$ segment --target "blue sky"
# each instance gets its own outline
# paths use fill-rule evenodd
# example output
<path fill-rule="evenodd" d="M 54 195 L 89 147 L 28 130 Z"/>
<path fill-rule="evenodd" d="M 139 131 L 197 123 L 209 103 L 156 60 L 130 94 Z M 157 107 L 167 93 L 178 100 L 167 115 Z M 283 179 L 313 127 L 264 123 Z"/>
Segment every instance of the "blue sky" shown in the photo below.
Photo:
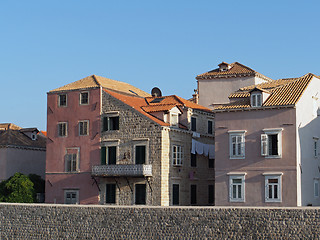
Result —
<path fill-rule="evenodd" d="M 10 1 L 2 0 L 0 4 L 0 37 L 1 106 L 0 122 L 11 122 L 23 127 L 37 127 L 42 130 L 46 130 L 46 93 L 51 90 L 90 75 L 94 74 L 129 83 L 149 93 L 154 86 L 160 87 L 164 95 L 175 94 L 185 98 L 190 98 L 196 86 L 195 76 L 215 68 L 222 61 L 231 63 L 237 61 L 271 78 L 297 77 L 309 72 L 320 75 L 320 20 L 319 15 L 320 1 L 232 1 L 187 1 L 166 1 L 107 1 L 61 0 L 49 1 Z"/>

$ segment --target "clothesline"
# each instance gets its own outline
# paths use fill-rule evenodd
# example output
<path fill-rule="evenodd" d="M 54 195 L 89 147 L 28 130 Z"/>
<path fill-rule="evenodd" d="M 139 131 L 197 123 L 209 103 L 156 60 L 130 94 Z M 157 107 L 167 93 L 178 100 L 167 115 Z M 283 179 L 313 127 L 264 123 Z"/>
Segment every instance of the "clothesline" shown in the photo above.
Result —
<path fill-rule="evenodd" d="M 200 155 L 209 156 L 209 159 L 214 159 L 215 157 L 215 145 L 211 144 L 205 144 L 200 142 L 193 139 L 192 140 L 192 145 L 191 152 L 192 154 L 196 154 L 196 153 Z"/>

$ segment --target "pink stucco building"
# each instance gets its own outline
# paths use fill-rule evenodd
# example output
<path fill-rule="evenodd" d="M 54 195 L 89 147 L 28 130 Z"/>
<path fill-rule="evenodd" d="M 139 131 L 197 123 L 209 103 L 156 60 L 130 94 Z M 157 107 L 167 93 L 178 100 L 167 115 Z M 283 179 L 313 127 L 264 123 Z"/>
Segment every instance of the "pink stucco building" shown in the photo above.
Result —
<path fill-rule="evenodd" d="M 320 130 L 319 107 L 320 81 L 319 77 L 312 74 L 307 74 L 299 78 L 281 79 L 241 88 L 229 95 L 229 103 L 215 106 L 215 140 L 216 154 L 215 177 L 215 202 L 217 206 L 293 206 L 320 205 L 319 190 L 320 166 L 319 144 Z"/>

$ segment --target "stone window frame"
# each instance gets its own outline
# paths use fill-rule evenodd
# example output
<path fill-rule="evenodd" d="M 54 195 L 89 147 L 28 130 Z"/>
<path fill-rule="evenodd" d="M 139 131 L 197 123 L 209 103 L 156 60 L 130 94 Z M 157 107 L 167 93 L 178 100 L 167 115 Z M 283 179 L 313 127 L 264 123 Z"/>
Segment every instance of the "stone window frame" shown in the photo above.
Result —
<path fill-rule="evenodd" d="M 108 182 L 104 184 L 105 188 L 104 195 L 104 204 L 109 205 L 113 205 L 117 204 L 117 184 L 114 182 Z M 114 194 L 115 200 L 113 203 L 109 202 L 111 203 L 107 203 L 107 185 L 113 185 L 115 186 L 115 190 Z"/>
<path fill-rule="evenodd" d="M 79 105 L 89 105 L 89 103 L 90 99 L 89 101 L 90 96 L 89 91 L 82 91 L 81 93 L 80 91 L 79 98 Z M 84 98 L 83 97 L 84 94 L 87 94 L 87 102 L 83 103 Z"/>
<path fill-rule="evenodd" d="M 132 159 L 132 163 L 135 164 L 136 164 L 136 146 L 145 146 L 145 161 L 144 165 L 150 164 L 149 163 L 149 139 L 147 138 L 136 138 L 138 139 L 133 139 L 133 145 L 132 154 L 133 152 Z"/>
<path fill-rule="evenodd" d="M 197 124 L 198 118 L 197 120 L 198 116 L 194 114 L 190 117 L 190 129 L 191 131 L 196 132 L 197 130 Z M 192 125 L 193 122 L 193 118 L 194 120 L 194 125 L 195 125 L 193 129 L 193 123 Z"/>
<path fill-rule="evenodd" d="M 118 111 L 110 111 L 112 112 L 107 112 L 102 114 L 102 132 L 119 131 L 120 127 L 120 115 Z M 109 129 L 110 127 L 109 128 L 110 119 L 112 118 L 118 118 L 118 122 L 117 129 Z"/>
<path fill-rule="evenodd" d="M 282 177 L 283 173 L 281 172 L 270 172 L 266 173 L 262 173 L 265 178 L 265 202 L 271 202 L 269 203 L 275 202 L 280 203 L 278 202 L 282 202 Z M 274 198 L 274 194 L 275 186 L 277 186 L 277 198 Z M 269 190 L 270 185 L 272 188 L 272 195 L 273 195 L 270 199 L 269 194 L 270 188 Z M 271 179 L 279 181 L 276 183 L 269 183 L 270 178 Z"/>
<path fill-rule="evenodd" d="M 209 118 L 208 120 L 207 118 L 207 134 L 212 135 L 214 134 L 214 120 Z M 209 130 L 209 126 L 211 125 L 211 133 Z M 210 125 L 209 123 L 210 121 L 211 123 Z"/>
<path fill-rule="evenodd" d="M 79 128 L 79 136 L 88 136 L 89 134 L 89 129 L 90 125 L 89 124 L 89 120 L 81 120 L 78 122 Z M 85 122 L 87 126 L 86 127 L 86 133 L 82 132 L 81 129 L 81 124 L 85 124 Z"/>
<path fill-rule="evenodd" d="M 137 182 L 133 184 L 133 205 L 143 205 L 141 206 L 147 205 L 148 200 L 148 196 L 147 183 L 145 182 Z M 136 185 L 145 185 L 145 204 L 136 204 Z"/>
<path fill-rule="evenodd" d="M 67 107 L 68 100 L 67 99 L 67 94 L 65 93 L 60 93 L 62 94 L 58 94 L 58 107 Z M 61 96 L 65 96 L 65 104 L 62 105 L 62 103 L 61 105 L 62 101 Z"/>
<path fill-rule="evenodd" d="M 192 183 L 191 185 L 190 183 L 190 205 L 191 205 L 193 206 L 198 204 L 198 197 L 199 189 L 197 184 Z M 193 199 L 192 194 L 192 187 L 195 186 L 195 200 L 193 203 L 192 199 L 193 201 L 192 197 Z"/>
<path fill-rule="evenodd" d="M 79 189 L 64 189 L 64 204 L 79 204 Z M 74 194 L 76 195 L 75 202 L 76 203 L 67 203 L 67 194 L 69 193 Z"/>
<path fill-rule="evenodd" d="M 68 122 L 58 122 L 57 125 L 58 137 L 67 137 L 68 135 Z M 64 131 L 62 131 L 62 126 L 64 126 Z M 64 134 L 61 133 L 64 132 Z"/>
<path fill-rule="evenodd" d="M 115 145 L 116 149 L 116 164 L 118 163 L 120 159 L 120 155 L 119 150 L 120 140 L 118 139 L 108 139 L 107 141 L 103 141 L 101 144 L 101 148 L 104 147 L 106 148 L 106 160 L 105 158 L 106 165 L 111 165 L 109 164 L 108 163 L 108 147 L 114 147 Z"/>
<path fill-rule="evenodd" d="M 231 172 L 227 174 L 229 177 L 229 202 L 245 202 L 245 176 L 248 174 L 244 172 Z M 237 196 L 239 192 L 239 185 L 241 190 L 240 196 L 241 194 L 240 198 L 239 196 L 234 197 L 233 194 L 234 187 L 236 187 L 236 194 Z M 241 180 L 241 183 L 234 183 L 233 180 Z"/>

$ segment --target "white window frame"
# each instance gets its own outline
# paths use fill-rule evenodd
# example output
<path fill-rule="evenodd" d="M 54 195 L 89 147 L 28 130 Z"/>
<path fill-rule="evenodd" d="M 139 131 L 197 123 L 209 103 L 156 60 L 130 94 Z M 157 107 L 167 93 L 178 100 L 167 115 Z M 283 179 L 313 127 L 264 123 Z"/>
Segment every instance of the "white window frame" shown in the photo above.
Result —
<path fill-rule="evenodd" d="M 84 91 L 86 92 L 80 92 L 79 99 L 80 106 L 81 105 L 88 105 L 89 103 L 89 96 L 90 96 L 88 91 Z M 82 103 L 83 94 L 88 94 L 87 103 Z"/>
<path fill-rule="evenodd" d="M 65 162 L 65 172 L 68 173 L 72 173 L 79 172 L 79 162 L 80 148 L 76 147 L 77 148 L 66 148 L 65 153 L 64 164 Z M 76 155 L 75 159 L 70 159 L 71 163 L 70 165 L 71 167 L 70 171 L 68 171 L 67 166 L 69 159 L 66 159 L 71 155 L 75 155 L 73 154 L 77 154 Z M 75 169 L 72 168 L 73 165 L 72 162 L 75 161 Z M 76 149 L 76 153 L 70 153 L 69 151 L 75 151 Z"/>
<path fill-rule="evenodd" d="M 317 178 L 315 179 L 314 180 L 313 184 L 314 194 L 314 198 L 319 198 L 319 179 Z"/>
<path fill-rule="evenodd" d="M 262 105 L 262 94 L 260 93 L 252 93 L 251 96 L 251 106 L 254 107 L 261 107 Z"/>
<path fill-rule="evenodd" d="M 59 94 L 58 97 L 58 107 L 67 107 L 67 101 L 68 103 L 67 98 L 67 94 Z M 64 105 L 59 104 L 61 103 L 60 97 L 62 96 L 62 95 L 66 97 L 66 104 Z"/>
<path fill-rule="evenodd" d="M 67 137 L 68 135 L 68 123 L 66 122 L 58 122 L 57 126 L 58 124 L 58 137 Z M 64 124 L 65 131 L 65 135 L 61 135 L 60 128 L 60 126 L 63 126 Z"/>
<path fill-rule="evenodd" d="M 229 155 L 230 159 L 244 159 L 245 157 L 245 130 L 231 130 L 233 131 L 228 131 L 229 135 Z M 235 153 L 234 150 L 234 148 L 235 149 Z M 240 148 L 240 152 L 239 150 Z M 234 147 L 235 145 L 235 148 Z"/>
<path fill-rule="evenodd" d="M 79 121 L 79 136 L 88 136 L 89 134 L 89 120 L 83 120 Z M 81 124 L 86 124 L 86 132 L 81 132 Z"/>
<path fill-rule="evenodd" d="M 172 165 L 175 166 L 182 166 L 183 162 L 184 153 L 184 149 L 182 145 L 174 144 L 172 146 Z"/>
<path fill-rule="evenodd" d="M 64 204 L 79 204 L 79 190 L 73 189 L 65 189 L 64 192 Z M 67 200 L 67 194 L 76 194 L 75 202 L 73 203 L 68 203 Z"/>
<path fill-rule="evenodd" d="M 229 177 L 229 202 L 245 202 L 245 177 L 246 173 L 228 173 Z M 237 196 L 233 196 L 233 191 L 235 186 L 236 190 L 236 194 Z M 241 180 L 241 183 L 234 183 L 233 180 Z M 241 192 L 240 193 L 241 196 L 238 196 L 239 187 L 240 187 Z"/>
<path fill-rule="evenodd" d="M 261 156 L 263 156 L 267 158 L 281 158 L 282 156 L 282 133 L 283 129 L 281 128 L 279 129 L 263 129 L 264 134 L 261 134 Z M 278 154 L 276 155 L 270 155 L 269 152 L 269 136 L 271 135 L 277 135 L 277 146 Z"/>
<path fill-rule="evenodd" d="M 283 173 L 266 173 L 262 174 L 265 176 L 265 202 L 282 202 L 282 177 Z M 277 186 L 277 198 L 271 197 L 273 198 L 269 198 L 269 186 Z M 269 183 L 270 178 L 271 179 L 277 179 L 278 181 L 278 183 Z M 274 195 L 274 187 L 272 187 L 273 194 L 271 195 Z"/>

